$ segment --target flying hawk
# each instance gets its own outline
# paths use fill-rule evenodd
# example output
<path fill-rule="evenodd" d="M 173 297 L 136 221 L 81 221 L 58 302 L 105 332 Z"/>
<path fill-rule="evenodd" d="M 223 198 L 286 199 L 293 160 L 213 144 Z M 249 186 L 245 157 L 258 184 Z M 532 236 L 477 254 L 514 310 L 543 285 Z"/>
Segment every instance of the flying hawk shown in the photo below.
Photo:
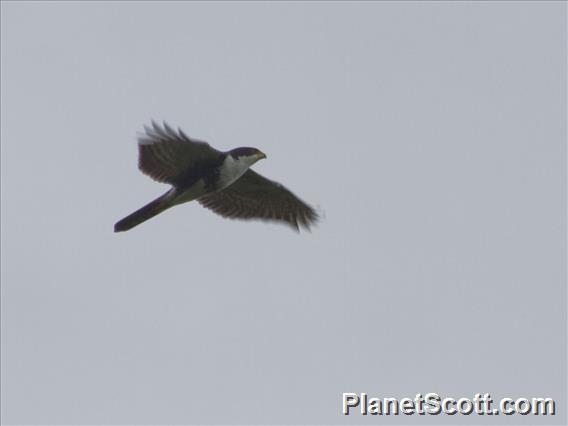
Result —
<path fill-rule="evenodd" d="M 205 142 L 189 138 L 179 128 L 177 132 L 165 123 L 161 127 L 152 121 L 152 127 L 144 126 L 145 132 L 138 137 L 139 160 L 138 165 L 142 172 L 157 181 L 170 184 L 172 188 L 163 195 L 116 223 L 114 227 L 115 232 L 127 231 L 173 206 L 195 200 L 203 206 L 224 217 L 243 219 L 259 219 L 286 223 L 299 232 L 300 227 L 307 229 L 319 219 L 316 211 L 279 183 L 270 180 L 251 170 L 250 166 L 267 156 L 256 148 L 243 147 L 224 152 L 218 151 Z"/>

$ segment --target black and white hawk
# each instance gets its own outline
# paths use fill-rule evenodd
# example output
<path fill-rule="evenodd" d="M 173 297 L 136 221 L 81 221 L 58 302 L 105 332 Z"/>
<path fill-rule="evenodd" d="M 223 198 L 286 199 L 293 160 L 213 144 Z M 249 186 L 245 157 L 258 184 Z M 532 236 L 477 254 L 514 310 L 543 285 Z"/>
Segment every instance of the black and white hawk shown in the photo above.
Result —
<path fill-rule="evenodd" d="M 212 148 L 208 143 L 187 137 L 179 128 L 177 132 L 165 123 L 161 127 L 152 121 L 152 127 L 145 126 L 145 132 L 138 137 L 139 159 L 139 169 L 156 181 L 171 184 L 172 188 L 160 197 L 116 223 L 114 227 L 115 232 L 127 231 L 171 207 L 180 204 L 196 200 L 203 206 L 224 217 L 240 219 L 257 219 L 285 223 L 297 230 L 301 228 L 309 229 L 318 219 L 316 211 L 279 183 L 270 180 L 251 170 L 250 166 L 267 156 L 256 148 L 243 147 L 224 152 Z"/>

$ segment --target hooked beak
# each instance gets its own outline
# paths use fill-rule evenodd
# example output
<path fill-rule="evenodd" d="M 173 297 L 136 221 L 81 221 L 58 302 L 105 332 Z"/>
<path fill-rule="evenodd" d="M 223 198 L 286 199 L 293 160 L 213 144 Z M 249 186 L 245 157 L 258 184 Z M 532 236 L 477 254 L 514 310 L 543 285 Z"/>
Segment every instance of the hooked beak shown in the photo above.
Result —
<path fill-rule="evenodd" d="M 259 160 L 262 159 L 266 159 L 267 157 L 263 152 L 259 151 L 258 150 L 257 156 Z"/>

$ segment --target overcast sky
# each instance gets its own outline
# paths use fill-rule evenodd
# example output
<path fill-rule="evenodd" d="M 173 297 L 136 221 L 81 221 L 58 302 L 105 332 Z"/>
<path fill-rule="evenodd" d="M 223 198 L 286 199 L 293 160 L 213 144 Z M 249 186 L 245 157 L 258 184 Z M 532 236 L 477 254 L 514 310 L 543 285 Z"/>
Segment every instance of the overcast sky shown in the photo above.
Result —
<path fill-rule="evenodd" d="M 197 3 L 171 2 L 2 2 L 1 54 L 2 302 L 2 422 L 6 424 L 447 424 L 566 424 L 566 147 L 566 3 L 520 2 Z M 137 171 L 136 132 L 152 119 L 163 120 L 224 151 L 239 146 L 256 146 L 269 156 L 253 169 L 282 183 L 326 214 L 314 232 L 297 234 L 284 226 L 226 220 L 194 203 L 179 206 L 126 233 L 113 234 L 113 223 L 169 189 Z M 343 416 L 340 409 L 342 392 L 364 392 L 377 397 L 409 397 L 430 392 L 457 398 L 488 392 L 495 397 L 550 397 L 558 399 L 557 417 Z"/>

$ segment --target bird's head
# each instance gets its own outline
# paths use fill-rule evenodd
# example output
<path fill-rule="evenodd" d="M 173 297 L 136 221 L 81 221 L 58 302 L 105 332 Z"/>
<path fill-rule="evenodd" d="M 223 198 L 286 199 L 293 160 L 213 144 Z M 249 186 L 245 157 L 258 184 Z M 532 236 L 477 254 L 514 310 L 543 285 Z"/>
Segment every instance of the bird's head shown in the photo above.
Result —
<path fill-rule="evenodd" d="M 251 165 L 260 160 L 267 158 L 265 154 L 261 151 L 255 148 L 247 147 L 239 147 L 228 152 L 235 160 L 244 161 Z"/>

